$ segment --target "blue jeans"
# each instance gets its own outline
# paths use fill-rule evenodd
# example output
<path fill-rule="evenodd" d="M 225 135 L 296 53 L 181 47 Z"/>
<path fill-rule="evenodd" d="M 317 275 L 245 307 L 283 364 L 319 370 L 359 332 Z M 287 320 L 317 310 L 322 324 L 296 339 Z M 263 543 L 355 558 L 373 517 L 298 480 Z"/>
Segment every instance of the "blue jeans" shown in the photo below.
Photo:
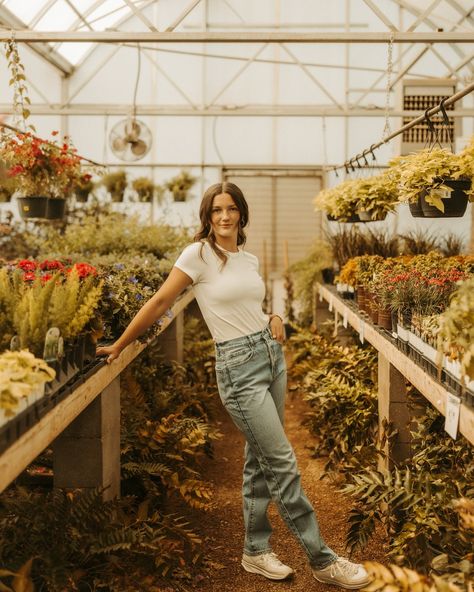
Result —
<path fill-rule="evenodd" d="M 324 568 L 338 557 L 323 541 L 314 511 L 303 490 L 294 452 L 284 431 L 283 420 L 287 378 L 285 361 L 281 345 L 272 336 L 268 326 L 262 331 L 216 344 L 216 371 L 219 393 L 224 406 L 246 439 L 243 481 L 243 504 L 245 531 L 244 552 L 252 556 L 271 551 L 269 541 L 272 531 L 267 515 L 267 509 L 272 498 L 276 504 L 282 517 L 305 551 L 313 568 Z"/>

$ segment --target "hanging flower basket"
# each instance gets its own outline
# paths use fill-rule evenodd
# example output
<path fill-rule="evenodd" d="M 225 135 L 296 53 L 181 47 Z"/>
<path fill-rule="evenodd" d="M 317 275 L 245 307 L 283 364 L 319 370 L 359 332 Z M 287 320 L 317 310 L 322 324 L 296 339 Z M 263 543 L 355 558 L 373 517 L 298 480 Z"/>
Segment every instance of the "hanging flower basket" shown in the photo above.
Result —
<path fill-rule="evenodd" d="M 349 216 L 345 217 L 335 217 L 329 214 L 326 214 L 328 221 L 337 221 L 343 223 L 352 223 L 361 222 L 361 220 L 358 214 L 353 214 Z"/>

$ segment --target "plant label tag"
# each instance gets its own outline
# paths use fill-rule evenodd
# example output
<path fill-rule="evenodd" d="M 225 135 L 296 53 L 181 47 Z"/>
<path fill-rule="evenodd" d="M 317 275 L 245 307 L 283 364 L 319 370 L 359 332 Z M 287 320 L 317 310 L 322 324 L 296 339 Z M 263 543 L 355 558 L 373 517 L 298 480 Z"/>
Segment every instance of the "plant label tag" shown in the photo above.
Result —
<path fill-rule="evenodd" d="M 321 303 L 323 300 L 323 295 L 321 289 L 320 291 L 318 287 L 319 295 L 319 299 Z"/>
<path fill-rule="evenodd" d="M 347 328 L 348 324 L 348 310 L 347 307 L 344 311 L 343 315 L 343 319 L 342 323 L 344 328 Z"/>
<path fill-rule="evenodd" d="M 453 439 L 457 439 L 457 431 L 459 422 L 460 406 L 461 401 L 458 397 L 452 394 L 448 394 L 446 409 L 445 426 L 445 430 Z"/>
<path fill-rule="evenodd" d="M 333 309 L 333 297 L 332 294 L 329 300 L 329 311 L 332 311 Z"/>
<path fill-rule="evenodd" d="M 361 343 L 364 343 L 364 334 L 365 324 L 364 320 L 360 319 L 359 334 L 359 338 Z"/>

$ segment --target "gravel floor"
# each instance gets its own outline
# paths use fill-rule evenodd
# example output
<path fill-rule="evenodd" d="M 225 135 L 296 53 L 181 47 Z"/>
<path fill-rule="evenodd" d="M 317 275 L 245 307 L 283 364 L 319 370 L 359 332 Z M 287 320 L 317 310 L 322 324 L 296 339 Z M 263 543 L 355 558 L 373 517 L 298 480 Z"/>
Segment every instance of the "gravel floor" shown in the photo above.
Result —
<path fill-rule="evenodd" d="M 213 566 L 209 576 L 193 588 L 210 592 L 241 592 L 272 591 L 313 592 L 336 591 L 335 587 L 318 583 L 313 579 L 304 553 L 279 516 L 275 507 L 271 505 L 270 514 L 274 530 L 272 537 L 273 550 L 277 553 L 280 559 L 293 567 L 296 573 L 292 579 L 282 582 L 273 582 L 257 575 L 247 574 L 240 565 L 243 540 L 243 523 L 240 492 L 243 457 L 243 438 L 229 419 L 225 411 L 221 410 L 218 420 L 220 429 L 225 437 L 215 444 L 215 459 L 207 462 L 203 472 L 214 485 L 215 501 L 211 510 L 200 516 L 199 530 L 206 541 L 205 552 L 211 559 Z M 297 456 L 305 491 L 315 508 L 323 535 L 328 545 L 341 555 L 345 555 L 344 544 L 348 516 L 351 501 L 338 492 L 336 486 L 320 478 L 324 461 L 313 459 L 308 448 L 312 442 L 311 433 L 301 425 L 308 407 L 296 394 L 290 394 L 287 402 L 286 415 L 286 429 Z M 366 559 L 384 561 L 384 541 L 380 533 L 369 545 L 363 554 L 352 558 L 359 561 Z"/>

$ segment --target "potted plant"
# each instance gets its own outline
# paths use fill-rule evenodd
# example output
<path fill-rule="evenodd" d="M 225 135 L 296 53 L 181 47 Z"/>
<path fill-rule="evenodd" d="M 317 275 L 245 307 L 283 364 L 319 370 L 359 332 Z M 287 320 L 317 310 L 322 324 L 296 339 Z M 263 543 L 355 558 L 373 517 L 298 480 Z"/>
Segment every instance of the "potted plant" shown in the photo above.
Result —
<path fill-rule="evenodd" d="M 438 350 L 446 355 L 449 360 L 459 362 L 460 376 L 465 380 L 474 380 L 474 276 L 460 283 L 451 298 L 449 305 L 440 317 L 440 326 L 438 336 Z"/>
<path fill-rule="evenodd" d="M 132 181 L 132 187 L 137 195 L 138 201 L 143 202 L 151 202 L 156 195 L 159 203 L 161 202 L 163 195 L 164 191 L 163 187 L 154 183 L 151 178 L 145 177 L 138 177 Z"/>
<path fill-rule="evenodd" d="M 467 163 L 467 158 L 462 159 L 445 148 L 430 148 L 410 155 L 399 157 L 390 163 L 399 166 L 400 172 L 400 201 L 409 203 L 411 214 L 416 217 L 459 217 L 464 215 L 468 201 L 468 196 L 466 192 L 471 188 L 472 168 Z"/>
<path fill-rule="evenodd" d="M 0 166 L 0 203 L 10 202 L 11 198 L 15 191 L 15 187 L 13 182 L 11 178 L 6 175 L 6 170 Z"/>
<path fill-rule="evenodd" d="M 174 201 L 181 202 L 187 201 L 188 193 L 189 189 L 196 183 L 197 177 L 192 176 L 188 171 L 184 170 L 177 175 L 173 177 L 163 185 L 172 193 Z"/>
<path fill-rule="evenodd" d="M 385 219 L 388 212 L 393 212 L 398 202 L 398 194 L 399 176 L 397 167 L 393 167 L 384 171 L 383 173 L 362 179 L 356 187 L 357 207 L 357 212 L 361 221 L 367 222 L 381 220 Z"/>
<path fill-rule="evenodd" d="M 30 404 L 43 395 L 45 382 L 53 380 L 55 376 L 54 370 L 48 366 L 44 360 L 36 358 L 33 354 L 25 350 L 20 351 L 6 351 L 0 355 L 0 427 Z"/>
<path fill-rule="evenodd" d="M 121 169 L 116 171 L 108 173 L 103 176 L 101 180 L 101 184 L 105 187 L 111 196 L 112 202 L 122 202 L 124 198 L 124 193 L 127 186 L 127 176 L 125 170 Z"/>
<path fill-rule="evenodd" d="M 92 175 L 88 173 L 82 173 L 77 180 L 73 187 L 73 192 L 75 195 L 76 201 L 84 203 L 87 202 L 90 194 L 94 188 L 94 183 L 92 180 Z"/>
<path fill-rule="evenodd" d="M 7 176 L 11 179 L 18 194 L 18 201 L 21 215 L 26 218 L 35 217 L 47 217 L 49 207 L 52 215 L 54 207 L 59 203 L 64 214 L 65 199 L 70 195 L 73 186 L 80 173 L 80 159 L 75 150 L 65 140 L 61 145 L 52 140 L 43 140 L 29 132 L 19 133 L 4 133 L 0 145 L 0 159 L 6 163 L 7 169 Z"/>

